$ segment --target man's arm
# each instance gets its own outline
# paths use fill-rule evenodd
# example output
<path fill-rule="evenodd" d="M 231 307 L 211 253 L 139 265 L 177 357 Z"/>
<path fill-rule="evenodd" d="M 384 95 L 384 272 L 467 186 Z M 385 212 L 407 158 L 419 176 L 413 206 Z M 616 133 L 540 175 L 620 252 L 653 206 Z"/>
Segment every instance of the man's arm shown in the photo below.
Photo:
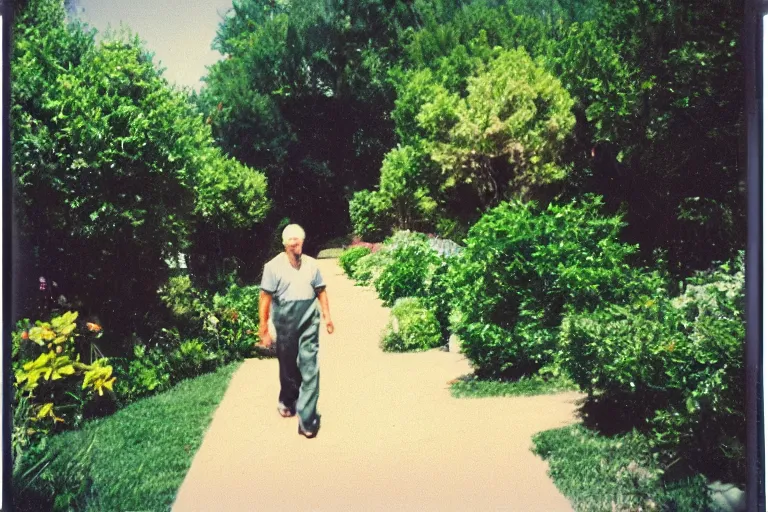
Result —
<path fill-rule="evenodd" d="M 261 345 L 267 347 L 271 346 L 273 341 L 270 336 L 268 327 L 269 317 L 272 300 L 272 295 L 262 290 L 260 291 L 259 308 L 259 336 L 261 340 Z"/>
<path fill-rule="evenodd" d="M 334 330 L 334 326 L 330 316 L 329 306 L 327 293 L 324 287 L 323 289 L 318 292 L 317 296 L 320 303 L 323 318 L 326 324 L 327 332 L 330 334 L 332 334 Z"/>

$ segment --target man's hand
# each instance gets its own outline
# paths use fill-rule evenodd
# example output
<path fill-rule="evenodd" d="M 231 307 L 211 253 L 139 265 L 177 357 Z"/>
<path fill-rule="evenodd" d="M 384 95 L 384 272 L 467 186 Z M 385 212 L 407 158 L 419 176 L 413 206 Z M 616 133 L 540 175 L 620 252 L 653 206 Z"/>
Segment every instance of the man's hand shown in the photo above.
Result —
<path fill-rule="evenodd" d="M 332 321 L 333 320 L 327 319 L 326 322 L 326 327 L 328 334 L 333 334 L 334 330 L 334 325 Z"/>
<path fill-rule="evenodd" d="M 260 329 L 259 335 L 261 342 L 258 346 L 268 349 L 273 345 L 273 340 L 269 332 L 268 328 L 266 329 Z"/>

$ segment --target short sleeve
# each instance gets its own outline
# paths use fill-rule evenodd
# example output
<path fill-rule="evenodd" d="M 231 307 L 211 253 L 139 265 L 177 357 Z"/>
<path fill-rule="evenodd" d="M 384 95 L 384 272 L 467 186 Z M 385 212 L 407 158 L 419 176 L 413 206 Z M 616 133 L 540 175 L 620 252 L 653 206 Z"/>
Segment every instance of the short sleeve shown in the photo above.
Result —
<path fill-rule="evenodd" d="M 277 278 L 273 269 L 271 265 L 267 264 L 264 268 L 260 289 L 265 292 L 270 294 L 274 294 L 277 289 Z"/>
<path fill-rule="evenodd" d="M 319 268 L 315 267 L 314 273 L 312 281 L 312 285 L 315 291 L 319 292 L 327 287 L 324 281 L 320 272 Z"/>

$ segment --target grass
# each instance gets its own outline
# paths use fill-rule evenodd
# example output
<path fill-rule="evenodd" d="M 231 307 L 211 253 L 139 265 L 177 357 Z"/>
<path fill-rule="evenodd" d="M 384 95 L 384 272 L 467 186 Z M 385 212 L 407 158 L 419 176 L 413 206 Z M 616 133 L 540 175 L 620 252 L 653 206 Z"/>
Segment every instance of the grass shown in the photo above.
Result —
<path fill-rule="evenodd" d="M 52 464 L 50 474 L 60 481 L 60 485 L 54 485 L 55 492 L 62 500 L 61 491 L 72 489 L 72 481 L 85 475 L 89 484 L 67 498 L 69 508 L 90 511 L 117 510 L 169 510 L 216 409 L 239 363 L 233 363 L 212 373 L 182 382 L 167 392 L 133 403 L 109 417 L 87 423 L 81 430 L 61 434 L 50 439 L 49 450 L 58 456 Z M 90 445 L 90 451 L 82 459 L 84 467 L 72 467 L 73 454 Z"/>
<path fill-rule="evenodd" d="M 469 376 L 458 380 L 452 383 L 451 390 L 452 396 L 458 398 L 475 398 L 509 396 L 530 396 L 557 393 L 567 391 L 578 390 L 577 386 L 571 381 L 562 377 L 546 380 L 539 376 L 524 377 L 517 381 L 506 381 L 484 380 Z"/>
<path fill-rule="evenodd" d="M 648 439 L 635 431 L 610 437 L 601 435 L 580 425 L 541 432 L 533 437 L 534 452 L 549 462 L 549 474 L 558 488 L 570 501 L 576 512 L 607 512 L 637 510 L 648 510 L 711 511 L 704 477 L 700 475 L 675 482 L 665 482 L 662 469 L 656 460 L 652 445 Z"/>
<path fill-rule="evenodd" d="M 325 249 L 320 251 L 317 256 L 317 259 L 328 259 L 339 258 L 344 251 L 344 249 L 340 248 L 331 248 Z"/>

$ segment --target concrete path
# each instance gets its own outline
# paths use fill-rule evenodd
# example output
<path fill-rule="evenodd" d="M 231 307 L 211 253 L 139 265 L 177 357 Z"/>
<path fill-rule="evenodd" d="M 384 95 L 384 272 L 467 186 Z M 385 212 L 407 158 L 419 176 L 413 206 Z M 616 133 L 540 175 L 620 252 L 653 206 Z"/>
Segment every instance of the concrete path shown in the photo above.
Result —
<path fill-rule="evenodd" d="M 298 435 L 296 418 L 284 419 L 275 412 L 279 388 L 277 360 L 247 360 L 236 372 L 177 496 L 172 511 L 491 511 L 552 512 L 573 510 L 546 474 L 547 464 L 529 450 L 534 433 L 575 423 L 577 392 L 538 397 L 457 399 L 450 396 L 448 381 L 472 371 L 463 356 L 436 350 L 423 353 L 386 354 L 377 345 L 388 318 L 388 309 L 382 307 L 373 290 L 357 287 L 343 275 L 335 260 L 320 260 L 321 270 L 327 283 L 331 312 L 337 330 L 333 335 L 322 334 L 320 342 L 321 392 L 319 406 L 323 425 L 317 437 L 311 440 Z"/>

